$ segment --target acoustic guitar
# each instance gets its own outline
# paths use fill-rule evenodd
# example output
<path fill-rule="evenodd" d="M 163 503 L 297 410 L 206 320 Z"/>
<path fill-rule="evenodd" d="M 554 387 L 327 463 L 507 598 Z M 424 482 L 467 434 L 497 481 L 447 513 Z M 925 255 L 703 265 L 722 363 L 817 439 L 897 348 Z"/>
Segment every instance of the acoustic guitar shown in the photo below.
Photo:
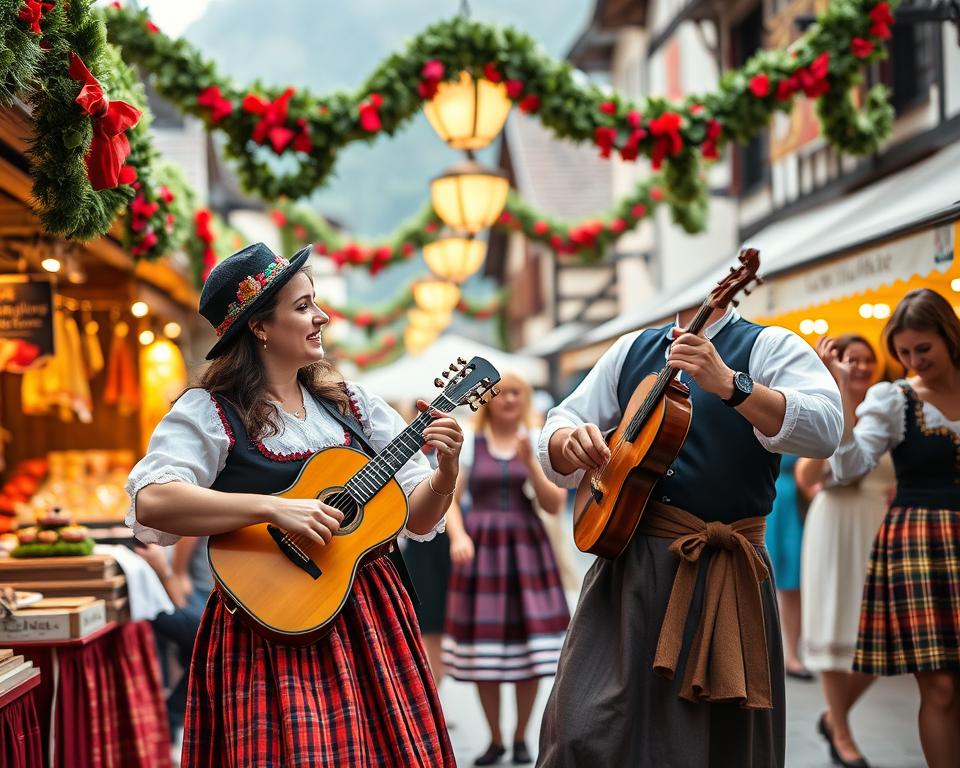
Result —
<path fill-rule="evenodd" d="M 323 545 L 285 531 L 272 524 L 258 524 L 209 538 L 208 561 L 226 605 L 259 634 L 272 640 L 292 645 L 307 644 L 323 635 L 346 602 L 361 563 L 384 553 L 406 524 L 408 517 L 407 499 L 394 476 L 425 443 L 422 430 L 432 422 L 431 409 L 449 413 L 462 404 L 476 410 L 499 392 L 494 387 L 501 376 L 489 362 L 476 356 L 467 362 L 461 358 L 447 370 L 433 382 L 443 390 L 430 406 L 373 458 L 352 447 L 333 447 L 317 452 L 305 463 L 293 485 L 275 495 L 291 498 L 316 498 L 344 513 L 342 524 L 329 543 Z"/>
<path fill-rule="evenodd" d="M 633 536 L 656 484 L 676 458 L 686 437 L 693 416 L 693 407 L 687 386 L 675 379 L 679 370 L 666 365 L 659 373 L 644 377 L 632 395 L 619 424 L 608 440 L 611 456 L 601 467 L 585 474 L 578 487 L 574 509 L 574 538 L 579 550 L 612 559 L 621 554 Z M 748 285 L 756 279 L 760 253 L 754 249 L 742 249 L 739 256 L 740 267 L 733 268 L 704 301 L 688 328 L 689 333 L 699 334 L 714 310 L 726 308 L 741 290 L 749 294 Z"/>

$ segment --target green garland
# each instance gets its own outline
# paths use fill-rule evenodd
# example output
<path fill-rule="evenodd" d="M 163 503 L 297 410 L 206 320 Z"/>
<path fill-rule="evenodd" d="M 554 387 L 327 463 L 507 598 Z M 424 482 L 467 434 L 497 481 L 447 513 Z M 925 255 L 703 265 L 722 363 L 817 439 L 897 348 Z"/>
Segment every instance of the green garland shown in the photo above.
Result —
<path fill-rule="evenodd" d="M 44 16 L 42 39 L 45 47 L 32 79 L 39 85 L 30 93 L 35 127 L 30 153 L 37 212 L 46 230 L 70 239 L 87 240 L 104 235 L 134 192 L 129 186 L 94 191 L 89 181 L 84 159 L 93 137 L 92 119 L 80 110 L 74 101 L 81 85 L 67 74 L 70 54 L 75 53 L 100 82 L 111 99 L 135 101 L 134 94 L 124 93 L 117 80 L 118 74 L 110 65 L 102 16 L 91 10 L 89 0 L 73 0 L 69 3 L 59 2 Z"/>
<path fill-rule="evenodd" d="M 664 198 L 658 176 L 642 181 L 608 211 L 575 224 L 559 220 L 536 210 L 511 190 L 503 212 L 493 228 L 503 231 L 522 231 L 529 240 L 542 243 L 560 254 L 577 254 L 584 262 L 601 259 L 609 246 L 654 211 Z M 311 209 L 286 201 L 273 210 L 271 217 L 280 230 L 285 252 L 293 252 L 305 242 L 313 242 L 317 251 L 330 257 L 339 266 L 360 266 L 375 274 L 385 267 L 408 260 L 418 249 L 443 237 L 443 225 L 429 204 L 395 233 L 379 244 L 367 244 L 344 237 Z M 702 228 L 706 210 L 705 202 L 685 209 L 697 227 Z"/>
<path fill-rule="evenodd" d="M 325 349 L 333 359 L 350 361 L 360 369 L 364 369 L 387 364 L 401 357 L 405 350 L 402 338 L 392 333 L 384 333 L 369 345 L 360 347 L 334 342 L 325 342 Z"/>
<path fill-rule="evenodd" d="M 23 0 L 0 0 L 0 106 L 9 106 L 16 97 L 27 94 L 32 86 L 32 78 L 41 56 L 41 50 L 39 46 L 39 36 L 33 29 L 30 23 L 20 18 L 25 6 Z M 40 18 L 36 27 L 39 28 Z"/>
<path fill-rule="evenodd" d="M 775 110 L 788 112 L 798 91 L 816 99 L 826 139 L 847 153 L 872 152 L 889 132 L 893 115 L 882 89 L 873 89 L 862 112 L 856 109 L 850 91 L 863 81 L 863 64 L 886 55 L 881 41 L 889 37 L 889 26 L 877 20 L 889 16 L 892 3 L 869 0 L 835 0 L 817 22 L 787 50 L 759 51 L 739 70 L 723 74 L 717 92 L 691 97 L 679 105 L 654 97 L 635 104 L 576 81 L 569 64 L 549 58 L 528 35 L 461 17 L 434 24 L 410 41 L 404 53 L 390 55 L 356 92 L 319 97 L 305 90 L 237 86 L 183 40 L 172 40 L 151 25 L 146 13 L 117 8 L 106 12 L 111 39 L 123 48 L 124 56 L 153 73 L 158 90 L 184 111 L 197 116 L 226 136 L 228 153 L 237 160 L 242 181 L 265 198 L 303 198 L 324 183 L 334 166 L 337 154 L 347 144 L 395 132 L 418 112 L 425 98 L 431 98 L 439 81 L 454 79 L 465 69 L 478 77 L 506 81 L 509 95 L 523 110 L 534 114 L 559 137 L 597 144 L 606 156 L 617 150 L 624 159 L 650 158 L 656 168 L 664 165 L 664 190 L 677 222 L 692 232 L 701 225 L 706 186 L 700 170 L 701 154 L 712 160 L 728 140 L 745 142 L 767 126 Z M 299 166 L 295 172 L 279 174 L 267 159 L 276 154 L 289 156 Z"/>

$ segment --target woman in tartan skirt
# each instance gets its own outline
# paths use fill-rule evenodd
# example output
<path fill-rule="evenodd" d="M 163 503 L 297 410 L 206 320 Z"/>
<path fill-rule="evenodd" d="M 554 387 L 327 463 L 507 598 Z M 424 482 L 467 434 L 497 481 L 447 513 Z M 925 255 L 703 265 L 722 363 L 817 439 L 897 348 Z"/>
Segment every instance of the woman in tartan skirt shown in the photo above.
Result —
<path fill-rule="evenodd" d="M 920 737 L 927 764 L 933 768 L 955 766 L 960 749 L 960 498 L 960 322 L 949 303 L 937 293 L 924 289 L 906 294 L 883 330 L 888 350 L 914 377 L 873 385 L 858 409 L 850 392 L 848 366 L 839 360 L 833 340 L 823 339 L 818 350 L 840 386 L 845 410 L 845 435 L 830 464 L 835 476 L 842 481 L 860 476 L 874 468 L 883 452 L 891 451 L 897 478 L 896 496 L 874 542 L 864 592 L 854 670 L 873 675 L 914 674 L 922 696 L 919 720 Z"/>
<path fill-rule="evenodd" d="M 321 544 L 329 541 L 342 520 L 341 512 L 314 499 L 299 500 L 272 496 L 291 485 L 308 457 L 319 450 L 363 438 L 379 451 L 405 426 L 402 418 L 379 398 L 335 379 L 331 365 L 324 362 L 320 333 L 328 318 L 315 303 L 312 280 L 303 268 L 311 249 L 305 248 L 288 261 L 257 243 L 224 260 L 208 276 L 200 300 L 200 311 L 220 336 L 198 388 L 186 391 L 155 430 L 146 455 L 131 472 L 127 490 L 133 500 L 128 522 L 141 540 L 171 545 L 179 536 L 209 536 L 265 521 Z M 206 604 L 191 666 L 182 766 L 193 768 L 272 766 L 429 767 L 455 765 L 437 693 L 426 660 L 411 601 L 389 556 L 382 556 L 361 566 L 349 598 L 325 637 L 306 647 L 285 646 L 256 635 L 227 609 L 215 589 Z M 434 472 L 420 453 L 395 476 L 409 499 L 408 537 L 432 538 L 441 527 L 457 477 L 462 433 L 453 419 L 437 412 L 423 436 L 438 451 L 439 465 Z M 345 420 L 342 424 L 327 408 L 338 407 Z"/>
<path fill-rule="evenodd" d="M 506 752 L 500 728 L 500 685 L 509 682 L 516 685 L 517 721 L 513 739 L 512 761 L 515 765 L 533 762 L 524 738 L 541 677 L 555 675 L 569 614 L 558 568 L 546 531 L 527 494 L 534 495 L 541 508 L 554 515 L 562 509 L 566 493 L 548 480 L 534 455 L 537 436 L 528 433 L 532 395 L 529 385 L 516 374 L 504 373 L 499 384 L 500 395 L 478 414 L 475 436 L 466 440 L 461 459 L 463 469 L 457 487 L 458 504 L 451 508 L 449 531 L 452 562 L 443 643 L 443 661 L 453 678 L 476 683 L 491 736 L 490 746 L 473 764 L 480 766 L 497 764 Z M 459 503 L 468 493 L 472 502 L 463 518 L 459 517 Z"/>

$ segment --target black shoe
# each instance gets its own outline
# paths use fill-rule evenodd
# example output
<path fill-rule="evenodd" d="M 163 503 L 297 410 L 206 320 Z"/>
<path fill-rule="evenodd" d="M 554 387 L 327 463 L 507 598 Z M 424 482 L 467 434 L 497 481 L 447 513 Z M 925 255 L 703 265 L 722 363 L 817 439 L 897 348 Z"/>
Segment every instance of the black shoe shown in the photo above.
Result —
<path fill-rule="evenodd" d="M 820 715 L 817 725 L 817 730 L 827 742 L 829 746 L 831 759 L 834 764 L 847 768 L 870 768 L 869 764 L 865 758 L 861 757 L 853 761 L 848 761 L 844 760 L 837 750 L 833 741 L 831 733 L 826 724 L 826 713 Z"/>
<path fill-rule="evenodd" d="M 475 766 L 488 766 L 497 764 L 506 753 L 505 747 L 501 744 L 497 744 L 491 743 L 485 752 L 473 762 Z"/>
<path fill-rule="evenodd" d="M 815 675 L 804 667 L 799 668 L 801 669 L 793 670 L 786 668 L 785 671 L 786 676 L 798 680 L 805 682 L 811 682 L 815 680 Z"/>
<path fill-rule="evenodd" d="M 524 741 L 513 743 L 513 753 L 512 762 L 516 765 L 529 764 L 534 762 Z"/>

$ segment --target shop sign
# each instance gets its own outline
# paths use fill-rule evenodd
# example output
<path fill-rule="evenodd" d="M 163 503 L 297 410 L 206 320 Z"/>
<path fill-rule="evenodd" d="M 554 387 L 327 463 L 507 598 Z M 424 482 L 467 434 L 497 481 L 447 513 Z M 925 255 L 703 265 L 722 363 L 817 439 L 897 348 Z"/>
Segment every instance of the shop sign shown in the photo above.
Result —
<path fill-rule="evenodd" d="M 27 369 L 38 360 L 54 353 L 54 319 L 53 284 L 50 278 L 42 276 L 14 275 L 0 275 L 0 370 L 19 372 Z"/>
<path fill-rule="evenodd" d="M 799 273 L 782 278 L 772 278 L 762 293 L 764 305 L 758 314 L 778 314 L 817 305 L 855 294 L 889 285 L 899 280 L 907 280 L 916 275 L 926 275 L 934 270 L 945 272 L 953 265 L 955 226 L 951 223 L 877 246 Z"/>

